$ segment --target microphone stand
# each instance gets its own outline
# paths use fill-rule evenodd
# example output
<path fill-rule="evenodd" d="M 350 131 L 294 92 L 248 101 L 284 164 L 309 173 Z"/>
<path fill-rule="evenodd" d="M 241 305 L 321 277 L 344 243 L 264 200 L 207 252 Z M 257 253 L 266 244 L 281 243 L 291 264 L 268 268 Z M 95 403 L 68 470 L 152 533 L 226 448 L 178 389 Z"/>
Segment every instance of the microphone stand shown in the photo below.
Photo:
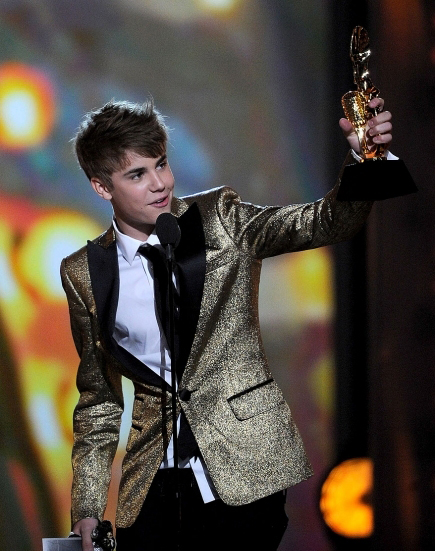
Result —
<path fill-rule="evenodd" d="M 174 272 L 174 247 L 170 242 L 164 246 L 166 254 L 166 265 L 168 273 L 168 291 L 169 313 L 169 344 L 171 360 L 171 383 L 172 391 L 171 402 L 172 408 L 173 446 L 175 492 L 177 513 L 176 532 L 177 550 L 180 550 L 181 520 L 181 506 L 179 476 L 178 453 L 178 436 L 177 423 L 178 419 L 177 410 L 177 373 L 176 368 L 177 366 L 175 344 L 175 308 L 173 280 Z"/>

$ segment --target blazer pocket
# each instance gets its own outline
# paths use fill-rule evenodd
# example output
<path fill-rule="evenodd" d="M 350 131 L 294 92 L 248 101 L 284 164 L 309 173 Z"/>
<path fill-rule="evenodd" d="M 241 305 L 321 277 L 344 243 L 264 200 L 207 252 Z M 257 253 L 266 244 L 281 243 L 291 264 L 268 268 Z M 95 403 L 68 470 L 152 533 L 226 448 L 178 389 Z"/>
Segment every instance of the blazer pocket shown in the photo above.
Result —
<path fill-rule="evenodd" d="M 238 394 L 228 398 L 229 405 L 237 419 L 241 420 L 245 420 L 273 409 L 285 402 L 282 392 L 275 381 L 272 378 L 265 381 Z"/>
<path fill-rule="evenodd" d="M 145 409 L 144 400 L 142 397 L 135 396 L 132 414 L 132 419 L 136 421 L 141 419 L 143 418 Z"/>
<path fill-rule="evenodd" d="M 126 451 L 128 452 L 132 451 L 132 450 L 137 442 L 139 437 L 141 433 L 142 428 L 138 425 L 134 423 L 132 423 L 130 430 L 126 447 Z"/>

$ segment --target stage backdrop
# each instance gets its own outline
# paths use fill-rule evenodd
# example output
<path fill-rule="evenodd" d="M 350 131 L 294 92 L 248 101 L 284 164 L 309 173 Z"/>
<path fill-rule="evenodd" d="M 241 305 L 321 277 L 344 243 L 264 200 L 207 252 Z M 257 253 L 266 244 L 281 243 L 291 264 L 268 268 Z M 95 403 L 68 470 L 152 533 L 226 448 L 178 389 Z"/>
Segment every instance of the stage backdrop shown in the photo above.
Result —
<path fill-rule="evenodd" d="M 71 418 L 76 399 L 75 376 L 78 360 L 69 331 L 68 312 L 58 273 L 61 259 L 95 237 L 111 223 L 109 204 L 99 200 L 75 162 L 70 141 L 84 112 L 114 98 L 141 102 L 150 93 L 172 129 L 168 152 L 179 196 L 224 184 L 234 187 L 245 200 L 262 204 L 281 204 L 316 200 L 334 183 L 326 180 L 325 144 L 338 127 L 326 128 L 325 82 L 326 4 L 324 0 L 287 1 L 227 0 L 2 0 L 0 8 L 0 541 L 3 548 L 18 551 L 40 550 L 40 538 L 69 534 Z M 330 549 L 316 511 L 318 483 L 332 459 L 333 437 L 331 433 L 333 364 L 330 336 L 332 302 L 330 251 L 325 249 L 264 261 L 260 305 L 263 334 L 271 366 L 288 399 L 303 436 L 316 476 L 288 492 L 289 527 L 281 549 L 323 551 Z M 116 458 L 107 517 L 113 520 L 120 465 L 129 426 L 124 422 L 119 453 Z M 131 387 L 126 383 L 126 418 L 131 415 Z"/>

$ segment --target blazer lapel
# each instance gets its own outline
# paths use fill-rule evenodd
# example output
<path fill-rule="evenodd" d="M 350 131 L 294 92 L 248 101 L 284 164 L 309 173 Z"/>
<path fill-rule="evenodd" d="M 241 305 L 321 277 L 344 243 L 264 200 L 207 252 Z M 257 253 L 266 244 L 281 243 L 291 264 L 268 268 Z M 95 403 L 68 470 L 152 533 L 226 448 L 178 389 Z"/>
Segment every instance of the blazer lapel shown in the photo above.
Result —
<path fill-rule="evenodd" d="M 181 237 L 179 245 L 175 250 L 175 257 L 177 262 L 180 288 L 179 354 L 177 368 L 178 381 L 180 380 L 188 359 L 195 334 L 199 316 L 202 298 L 205 277 L 206 259 L 204 230 L 198 205 L 194 202 L 178 219 L 181 232 Z"/>
<path fill-rule="evenodd" d="M 177 263 L 180 288 L 180 314 L 179 335 L 180 341 L 177 369 L 178 380 L 180 380 L 188 359 L 194 338 L 199 316 L 204 286 L 206 262 L 205 237 L 198 204 L 194 203 L 177 218 L 181 232 L 180 242 L 174 253 Z M 159 387 L 163 385 L 169 387 L 161 378 L 114 341 L 113 337 L 119 293 L 119 274 L 116 245 L 113 226 L 95 241 L 88 241 L 88 259 L 92 288 L 96 304 L 97 312 L 104 340 L 112 355 L 141 381 Z M 186 204 L 175 199 L 179 212 L 184 210 Z"/>
<path fill-rule="evenodd" d="M 119 293 L 119 274 L 116 243 L 112 226 L 107 232 L 94 241 L 88 241 L 87 249 L 89 270 L 93 295 L 95 300 L 98 318 L 103 338 L 106 346 L 114 357 L 125 367 L 134 374 L 139 381 L 153 386 L 170 388 L 166 382 L 153 371 L 122 347 L 117 344 L 113 337 Z"/>

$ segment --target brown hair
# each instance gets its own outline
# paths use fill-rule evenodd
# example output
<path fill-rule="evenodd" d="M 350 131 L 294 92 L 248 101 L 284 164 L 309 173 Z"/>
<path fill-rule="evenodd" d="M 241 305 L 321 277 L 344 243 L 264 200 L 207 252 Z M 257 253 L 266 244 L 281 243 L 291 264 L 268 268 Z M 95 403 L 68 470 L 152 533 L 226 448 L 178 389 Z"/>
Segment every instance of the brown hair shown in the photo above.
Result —
<path fill-rule="evenodd" d="M 100 108 L 87 113 L 81 123 L 73 141 L 77 158 L 80 165 L 89 179 L 98 177 L 111 191 L 112 187 L 111 177 L 114 172 L 124 169 L 127 151 L 132 151 L 140 155 L 153 158 L 165 154 L 168 137 L 168 130 L 164 122 L 163 116 L 156 110 L 152 99 L 148 99 L 144 104 L 136 104 L 124 101 L 110 101 Z"/>

